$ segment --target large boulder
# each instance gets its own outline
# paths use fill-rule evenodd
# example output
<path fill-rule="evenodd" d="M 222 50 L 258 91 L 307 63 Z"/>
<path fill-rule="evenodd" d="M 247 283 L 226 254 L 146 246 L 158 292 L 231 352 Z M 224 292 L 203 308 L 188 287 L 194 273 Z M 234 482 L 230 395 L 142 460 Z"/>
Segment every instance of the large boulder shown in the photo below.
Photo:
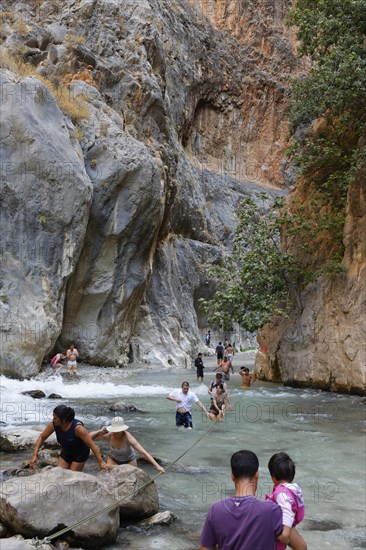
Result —
<path fill-rule="evenodd" d="M 155 485 L 144 471 L 131 465 L 122 465 L 114 467 L 106 476 L 103 471 L 98 474 L 108 490 L 118 502 L 119 506 L 121 522 L 132 519 L 136 520 L 152 516 L 158 512 L 159 506 L 158 493 Z"/>
<path fill-rule="evenodd" d="M 1 211 L 2 270 L 0 307 L 1 333 L 0 372 L 15 377 L 31 376 L 38 373 L 43 359 L 52 349 L 60 332 L 63 321 L 63 306 L 67 282 L 77 263 L 83 242 L 91 203 L 92 189 L 77 142 L 73 137 L 76 131 L 72 123 L 64 117 L 55 98 L 37 78 L 20 78 L 5 70 L 0 76 L 1 95 L 0 110 L 1 125 L 0 158 L 2 170 L 0 191 Z"/>
<path fill-rule="evenodd" d="M 91 519 L 72 528 L 66 535 L 67 539 L 83 546 L 93 548 L 115 541 L 119 524 L 119 512 L 117 504 L 113 507 L 116 501 L 100 479 L 84 473 L 50 467 L 35 475 L 25 478 L 13 478 L 3 483 L 0 495 L 0 514 L 3 522 L 9 529 L 26 537 L 34 537 L 43 538 L 66 527 L 70 527 L 99 510 L 110 507 L 111 509 L 96 516 Z M 109 473 L 103 473 L 107 477 Z"/>

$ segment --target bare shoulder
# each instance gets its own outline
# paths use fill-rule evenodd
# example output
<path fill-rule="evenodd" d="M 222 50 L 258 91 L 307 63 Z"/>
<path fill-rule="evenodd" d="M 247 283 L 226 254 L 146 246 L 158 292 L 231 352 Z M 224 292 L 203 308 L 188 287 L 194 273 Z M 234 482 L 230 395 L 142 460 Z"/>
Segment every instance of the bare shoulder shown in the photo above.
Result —
<path fill-rule="evenodd" d="M 80 422 L 75 426 L 75 432 L 78 433 L 88 433 L 84 425 Z"/>
<path fill-rule="evenodd" d="M 136 438 L 130 433 L 128 431 L 124 432 L 126 433 L 126 439 L 128 442 L 129 443 L 133 443 L 137 442 Z"/>

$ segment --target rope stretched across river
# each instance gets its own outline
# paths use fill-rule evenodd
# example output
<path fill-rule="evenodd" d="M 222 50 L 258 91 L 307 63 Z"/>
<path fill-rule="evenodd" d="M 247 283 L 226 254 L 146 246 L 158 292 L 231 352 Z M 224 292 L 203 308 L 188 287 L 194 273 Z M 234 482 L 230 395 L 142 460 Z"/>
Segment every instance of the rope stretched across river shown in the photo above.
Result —
<path fill-rule="evenodd" d="M 51 535 L 44 538 L 43 540 L 33 539 L 32 543 L 36 546 L 48 543 L 52 540 L 63 535 L 84 523 L 103 513 L 108 512 L 118 507 L 127 497 L 125 497 L 122 499 L 117 501 L 113 504 L 103 508 L 77 522 L 72 525 L 65 528 Z M 216 424 L 217 420 L 214 420 L 209 428 L 187 449 L 180 455 L 166 466 L 164 473 L 170 468 L 184 456 L 205 437 L 212 428 Z M 159 476 L 163 475 L 163 472 L 160 472 L 157 474 L 147 482 L 141 486 L 136 489 L 129 498 L 133 498 L 137 493 L 148 486 L 156 480 Z"/>

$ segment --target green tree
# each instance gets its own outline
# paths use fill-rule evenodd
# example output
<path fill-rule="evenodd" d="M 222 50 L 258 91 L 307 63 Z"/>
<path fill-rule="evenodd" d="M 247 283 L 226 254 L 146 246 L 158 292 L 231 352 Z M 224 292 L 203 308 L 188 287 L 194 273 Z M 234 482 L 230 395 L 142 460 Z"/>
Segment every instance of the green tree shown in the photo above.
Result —
<path fill-rule="evenodd" d="M 209 274 L 215 282 L 217 290 L 212 300 L 201 300 L 202 306 L 209 315 L 209 321 L 229 331 L 234 320 L 253 333 L 276 315 L 285 315 L 290 302 L 301 307 L 301 290 L 306 283 L 316 279 L 322 272 L 334 277 L 342 270 L 343 244 L 343 231 L 347 190 L 366 161 L 366 0 L 297 0 L 289 18 L 289 24 L 296 26 L 300 46 L 298 54 L 308 56 L 311 66 L 310 70 L 295 81 L 293 87 L 290 127 L 293 137 L 289 153 L 308 191 L 305 204 L 283 207 L 283 200 L 277 198 L 269 209 L 267 199 L 263 194 L 261 207 L 249 199 L 244 201 L 238 211 L 238 224 L 233 250 L 223 260 L 222 265 L 212 267 Z"/>
<path fill-rule="evenodd" d="M 283 225 L 289 221 L 286 214 L 280 214 L 285 199 L 278 197 L 268 206 L 268 196 L 262 193 L 258 204 L 249 198 L 243 200 L 237 212 L 238 222 L 232 251 L 223 257 L 221 264 L 210 268 L 209 277 L 213 280 L 217 289 L 212 300 L 200 300 L 201 305 L 208 315 L 208 321 L 225 330 L 231 330 L 233 320 L 250 332 L 254 332 L 269 320 L 275 314 L 285 315 L 290 294 L 296 293 L 301 269 L 292 256 L 280 249 L 280 232 Z"/>
<path fill-rule="evenodd" d="M 300 42 L 299 54 L 308 56 L 311 62 L 311 68 L 309 72 L 296 80 L 293 86 L 291 121 L 291 129 L 295 136 L 293 145 L 290 152 L 300 170 L 309 182 L 324 195 L 324 201 L 330 202 L 336 212 L 344 208 L 348 188 L 360 163 L 364 162 L 365 148 L 360 142 L 360 138 L 365 135 L 366 113 L 366 0 L 298 0 L 290 13 L 289 23 L 297 26 L 297 37 Z M 300 128 L 309 127 L 315 119 L 322 120 L 321 124 L 307 132 L 295 132 Z"/>

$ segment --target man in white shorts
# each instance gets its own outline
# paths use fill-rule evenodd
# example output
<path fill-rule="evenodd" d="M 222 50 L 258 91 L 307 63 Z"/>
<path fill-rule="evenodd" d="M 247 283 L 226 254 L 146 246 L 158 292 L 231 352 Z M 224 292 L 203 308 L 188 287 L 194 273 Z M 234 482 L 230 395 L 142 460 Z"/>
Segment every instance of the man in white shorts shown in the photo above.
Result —
<path fill-rule="evenodd" d="M 76 380 L 77 372 L 77 359 L 79 355 L 78 351 L 74 346 L 74 344 L 71 344 L 69 349 L 67 351 L 67 357 L 68 361 L 67 365 L 68 379 L 70 379 L 70 375 L 72 371 L 74 380 Z"/>

